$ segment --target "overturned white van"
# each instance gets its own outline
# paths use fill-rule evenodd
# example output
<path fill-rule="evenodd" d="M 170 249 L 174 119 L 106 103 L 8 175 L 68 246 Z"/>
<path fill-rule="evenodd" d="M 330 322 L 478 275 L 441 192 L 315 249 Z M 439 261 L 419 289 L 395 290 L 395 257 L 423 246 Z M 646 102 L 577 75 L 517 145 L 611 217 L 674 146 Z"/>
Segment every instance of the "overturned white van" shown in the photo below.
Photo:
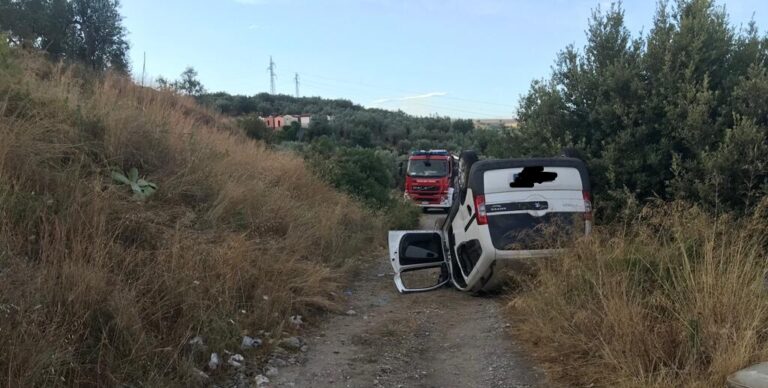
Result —
<path fill-rule="evenodd" d="M 474 152 L 464 152 L 460 158 L 457 183 L 452 209 L 439 230 L 421 231 L 389 231 L 389 257 L 395 273 L 395 285 L 402 293 L 426 291 L 438 288 L 449 282 L 457 289 L 474 293 L 496 289 L 501 283 L 500 268 L 512 263 L 549 257 L 557 253 L 562 241 L 556 238 L 549 240 L 546 236 L 581 235 L 587 234 L 591 231 L 592 211 L 589 177 L 585 163 L 576 158 L 536 158 L 478 161 Z M 443 275 L 426 286 L 410 287 L 405 279 L 415 272 L 430 269 Z"/>

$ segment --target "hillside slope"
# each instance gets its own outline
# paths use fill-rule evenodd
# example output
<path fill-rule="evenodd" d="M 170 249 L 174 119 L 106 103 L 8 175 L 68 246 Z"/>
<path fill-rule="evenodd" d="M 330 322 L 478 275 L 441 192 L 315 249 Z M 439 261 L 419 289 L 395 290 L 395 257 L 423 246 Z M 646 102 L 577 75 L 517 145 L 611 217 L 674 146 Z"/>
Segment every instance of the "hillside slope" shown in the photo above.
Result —
<path fill-rule="evenodd" d="M 212 351 L 238 350 L 242 336 L 263 330 L 276 336 L 292 329 L 285 323 L 292 314 L 305 315 L 334 308 L 333 290 L 383 233 L 360 206 L 308 173 L 301 158 L 269 150 L 250 140 L 192 100 L 138 86 L 119 74 L 94 75 L 76 66 L 55 65 L 35 55 L 0 47 L 0 350 L 0 381 L 9 386 L 108 385 L 126 383 L 156 386 L 200 384 L 198 369 L 203 370 Z M 130 188 L 110 178 L 112 170 L 129 171 L 132 167 L 159 189 L 145 201 L 134 199 Z M 245 352 L 246 362 L 257 362 L 268 346 L 263 347 Z M 199 335 L 205 340 L 202 348 L 189 346 L 189 339 Z M 228 372 L 220 368 L 210 373 L 214 379 Z"/>

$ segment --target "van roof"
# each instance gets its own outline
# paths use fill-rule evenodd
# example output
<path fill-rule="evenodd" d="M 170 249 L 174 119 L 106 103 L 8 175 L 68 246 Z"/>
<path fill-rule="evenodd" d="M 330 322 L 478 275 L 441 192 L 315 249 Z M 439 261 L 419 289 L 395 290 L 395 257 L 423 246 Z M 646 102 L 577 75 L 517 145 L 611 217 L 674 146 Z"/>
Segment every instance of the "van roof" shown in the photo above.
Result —
<path fill-rule="evenodd" d="M 485 160 L 479 161 L 473 164 L 470 171 L 469 182 L 469 186 L 474 194 L 480 195 L 484 194 L 485 187 L 484 182 L 484 172 L 493 170 L 514 168 L 538 166 L 549 167 L 568 167 L 575 168 L 579 173 L 584 191 L 591 191 L 588 171 L 585 163 L 580 159 L 564 157 L 556 158 L 521 158 L 517 159 Z"/>

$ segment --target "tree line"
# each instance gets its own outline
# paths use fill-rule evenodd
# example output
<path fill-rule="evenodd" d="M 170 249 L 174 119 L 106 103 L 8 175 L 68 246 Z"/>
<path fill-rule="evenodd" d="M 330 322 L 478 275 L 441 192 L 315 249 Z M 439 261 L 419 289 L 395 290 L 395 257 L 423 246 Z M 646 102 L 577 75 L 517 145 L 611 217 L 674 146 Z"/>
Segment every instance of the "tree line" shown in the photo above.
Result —
<path fill-rule="evenodd" d="M 111 69 L 123 72 L 129 71 L 128 53 L 129 45 L 126 39 L 126 30 L 122 24 L 122 17 L 119 11 L 120 4 L 118 0 L 0 0 L 0 32 L 4 34 L 9 44 L 13 47 L 33 48 L 43 50 L 54 59 L 64 59 L 82 62 L 95 70 Z"/>
<path fill-rule="evenodd" d="M 259 128 L 251 132 L 267 141 L 295 141 L 310 142 L 321 137 L 327 137 L 340 144 L 368 148 L 382 148 L 394 150 L 404 153 L 412 149 L 442 148 L 459 149 L 469 146 L 472 142 L 470 135 L 474 128 L 472 120 L 436 116 L 424 117 L 412 116 L 403 112 L 372 108 L 367 108 L 344 99 L 326 99 L 319 97 L 294 97 L 286 95 L 274 95 L 262 93 L 251 96 L 233 95 L 222 92 L 198 95 L 199 101 L 224 113 L 246 120 L 250 126 L 259 126 L 253 117 L 272 115 L 299 114 L 313 114 L 310 127 L 304 131 L 288 128 L 287 132 L 275 134 L 276 138 L 267 138 L 272 133 Z"/>
<path fill-rule="evenodd" d="M 240 126 L 248 136 L 264 141 L 275 147 L 300 153 L 308 162 L 308 166 L 332 185 L 358 198 L 373 208 L 386 209 L 402 205 L 397 199 L 401 194 L 392 192 L 394 188 L 401 186 L 404 180 L 403 171 L 400 166 L 406 162 L 408 153 L 415 149 L 448 149 L 454 151 L 471 148 L 483 151 L 490 145 L 497 144 L 502 132 L 497 129 L 476 129 L 472 120 L 437 116 L 417 117 L 398 111 L 369 108 L 341 99 L 326 99 L 318 97 L 296 97 L 263 93 L 250 96 L 231 95 L 226 93 L 204 93 L 197 95 L 197 99 L 202 103 L 236 118 Z M 276 131 L 266 127 L 260 116 L 287 114 L 312 114 L 309 126 L 303 129 L 297 121 Z"/>
<path fill-rule="evenodd" d="M 701 203 L 713 210 L 749 211 L 768 191 L 768 40 L 753 22 L 737 27 L 730 24 L 725 8 L 710 0 L 678 0 L 671 5 L 664 1 L 658 4 L 652 27 L 647 34 L 633 38 L 625 26 L 623 8 L 615 4 L 606 10 L 597 9 L 589 22 L 586 45 L 580 49 L 570 45 L 558 54 L 552 73 L 548 78 L 534 81 L 519 105 L 520 129 L 505 134 L 503 144 L 493 149 L 496 157 L 550 155 L 564 148 L 571 148 L 588 163 L 592 173 L 598 204 L 604 217 L 612 218 L 633 207 L 627 206 L 649 198 L 680 199 Z"/>

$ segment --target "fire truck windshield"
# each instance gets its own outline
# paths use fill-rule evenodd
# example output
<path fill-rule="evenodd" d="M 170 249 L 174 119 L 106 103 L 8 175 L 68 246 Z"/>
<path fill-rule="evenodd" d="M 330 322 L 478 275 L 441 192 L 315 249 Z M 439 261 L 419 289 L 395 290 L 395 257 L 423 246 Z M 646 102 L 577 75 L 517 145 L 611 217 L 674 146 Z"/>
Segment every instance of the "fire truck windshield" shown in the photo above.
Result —
<path fill-rule="evenodd" d="M 448 166 L 446 160 L 434 159 L 426 160 L 428 159 L 418 159 L 416 160 L 410 160 L 408 164 L 407 172 L 409 176 L 418 177 L 442 177 L 448 175 Z"/>

